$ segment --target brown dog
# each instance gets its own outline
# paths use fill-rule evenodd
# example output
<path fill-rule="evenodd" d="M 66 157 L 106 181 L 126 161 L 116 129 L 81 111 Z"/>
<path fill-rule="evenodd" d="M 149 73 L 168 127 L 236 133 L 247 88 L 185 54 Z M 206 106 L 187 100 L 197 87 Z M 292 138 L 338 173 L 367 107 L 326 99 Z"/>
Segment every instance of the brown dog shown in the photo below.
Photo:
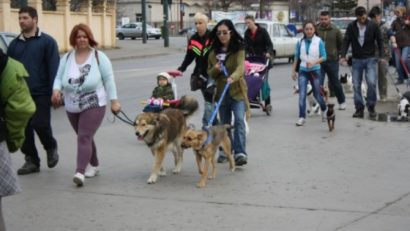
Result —
<path fill-rule="evenodd" d="M 334 130 L 335 126 L 335 117 L 334 104 L 328 104 L 327 119 L 329 130 L 331 133 Z"/>
<path fill-rule="evenodd" d="M 163 166 L 163 162 L 165 155 L 168 151 L 172 151 L 175 159 L 175 167 L 173 171 L 176 174 L 180 172 L 182 167 L 183 151 L 181 144 L 186 128 L 186 118 L 194 113 L 198 107 L 198 103 L 194 98 L 186 96 L 182 96 L 178 109 L 170 108 L 158 113 L 146 112 L 137 116 L 135 122 L 135 133 L 139 140 L 143 140 L 149 147 L 155 159 L 152 167 L 151 174 L 147 181 L 150 184 L 157 182 L 158 175 L 162 176 L 166 175 L 166 171 Z"/>
<path fill-rule="evenodd" d="M 232 127 L 230 125 L 219 125 L 210 127 L 208 132 L 200 130 L 187 129 L 183 138 L 182 145 L 183 149 L 192 148 L 196 155 L 196 160 L 199 172 L 199 174 L 202 176 L 196 186 L 201 188 L 205 186 L 208 175 L 209 166 L 212 165 L 212 172 L 208 179 L 212 179 L 216 177 L 216 165 L 215 156 L 219 146 L 221 147 L 227 157 L 229 161 L 229 167 L 231 171 L 235 171 L 235 164 L 232 153 L 231 148 L 231 143 L 229 138 L 227 129 Z M 202 158 L 206 161 L 202 167 Z M 209 134 L 211 138 L 208 139 Z"/>

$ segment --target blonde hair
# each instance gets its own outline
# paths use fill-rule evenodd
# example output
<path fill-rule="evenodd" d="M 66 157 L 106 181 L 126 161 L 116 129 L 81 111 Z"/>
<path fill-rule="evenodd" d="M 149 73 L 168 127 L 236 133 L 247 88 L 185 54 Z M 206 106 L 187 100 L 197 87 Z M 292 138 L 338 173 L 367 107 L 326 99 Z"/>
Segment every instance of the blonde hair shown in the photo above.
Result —
<path fill-rule="evenodd" d="M 406 7 L 402 6 L 399 6 L 395 8 L 395 12 L 400 12 L 400 13 L 402 16 L 405 15 L 407 10 Z"/>
<path fill-rule="evenodd" d="M 207 16 L 204 14 L 200 12 L 197 12 L 194 17 L 194 21 L 196 22 L 197 21 L 202 21 L 206 23 L 208 23 L 209 19 L 208 16 Z"/>

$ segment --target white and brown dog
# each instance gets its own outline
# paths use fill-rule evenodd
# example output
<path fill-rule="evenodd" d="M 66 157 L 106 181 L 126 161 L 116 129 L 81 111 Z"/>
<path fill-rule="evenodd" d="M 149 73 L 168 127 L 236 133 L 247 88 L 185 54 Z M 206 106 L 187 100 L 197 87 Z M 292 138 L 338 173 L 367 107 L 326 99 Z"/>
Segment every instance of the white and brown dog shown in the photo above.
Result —
<path fill-rule="evenodd" d="M 194 113 L 198 108 L 198 102 L 194 97 L 183 96 L 178 107 L 176 108 L 169 108 L 159 113 L 145 112 L 138 115 L 135 120 L 135 133 L 139 140 L 143 140 L 150 149 L 155 159 L 152 167 L 151 174 L 147 181 L 147 183 L 151 184 L 156 182 L 158 177 L 166 175 L 166 171 L 163 162 L 166 153 L 170 151 L 174 154 L 175 162 L 175 167 L 173 171 L 176 174 L 180 172 L 182 167 L 183 151 L 181 144 L 186 128 L 186 118 Z"/>
<path fill-rule="evenodd" d="M 404 93 L 398 105 L 398 120 L 408 120 L 410 107 L 410 91 L 408 91 Z"/>

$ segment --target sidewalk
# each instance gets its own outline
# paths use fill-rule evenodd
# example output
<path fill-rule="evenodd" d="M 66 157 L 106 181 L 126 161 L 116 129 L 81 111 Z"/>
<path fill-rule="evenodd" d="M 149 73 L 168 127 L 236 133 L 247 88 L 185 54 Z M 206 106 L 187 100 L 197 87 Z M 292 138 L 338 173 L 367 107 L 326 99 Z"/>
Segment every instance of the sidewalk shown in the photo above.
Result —
<path fill-rule="evenodd" d="M 108 57 L 113 61 L 119 60 L 134 59 L 166 55 L 177 52 L 184 52 L 186 44 L 186 37 L 170 37 L 169 43 L 169 47 L 164 47 L 164 40 L 162 39 L 157 40 L 149 39 L 146 44 L 143 44 L 141 39 L 132 40 L 130 39 L 121 40 L 117 40 L 117 48 L 104 50 Z"/>

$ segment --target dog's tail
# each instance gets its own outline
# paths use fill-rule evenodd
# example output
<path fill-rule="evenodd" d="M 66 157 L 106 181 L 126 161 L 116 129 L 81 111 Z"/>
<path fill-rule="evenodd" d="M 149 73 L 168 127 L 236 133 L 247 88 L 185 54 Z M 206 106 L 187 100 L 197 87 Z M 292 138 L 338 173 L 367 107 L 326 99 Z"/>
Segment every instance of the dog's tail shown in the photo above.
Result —
<path fill-rule="evenodd" d="M 194 97 L 185 95 L 181 97 L 179 104 L 177 108 L 183 111 L 185 117 L 189 117 L 190 116 L 197 110 L 199 106 L 198 102 Z"/>

